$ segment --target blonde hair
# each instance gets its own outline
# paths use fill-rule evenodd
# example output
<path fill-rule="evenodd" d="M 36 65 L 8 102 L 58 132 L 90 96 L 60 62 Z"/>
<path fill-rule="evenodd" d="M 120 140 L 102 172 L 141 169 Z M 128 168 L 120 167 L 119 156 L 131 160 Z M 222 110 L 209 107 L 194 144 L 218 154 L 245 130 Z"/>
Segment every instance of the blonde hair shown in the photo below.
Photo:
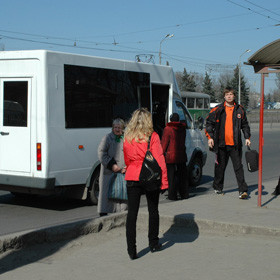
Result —
<path fill-rule="evenodd" d="M 134 139 L 137 142 L 148 141 L 149 138 L 153 132 L 153 127 L 152 116 L 150 112 L 145 108 L 141 108 L 134 111 L 130 120 L 125 130 L 124 137 L 128 142 L 130 142 Z"/>

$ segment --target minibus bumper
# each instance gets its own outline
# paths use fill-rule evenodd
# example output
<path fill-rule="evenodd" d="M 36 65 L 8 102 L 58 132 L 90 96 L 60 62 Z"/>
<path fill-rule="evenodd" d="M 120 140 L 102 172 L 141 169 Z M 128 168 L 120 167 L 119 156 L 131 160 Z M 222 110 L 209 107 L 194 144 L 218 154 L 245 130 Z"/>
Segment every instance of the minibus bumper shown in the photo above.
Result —
<path fill-rule="evenodd" d="M 28 188 L 46 190 L 53 190 L 55 187 L 55 178 L 42 178 L 30 177 L 20 176 L 10 175 L 0 174 L 0 189 L 2 190 L 6 190 L 10 191 L 12 187 L 13 189 L 14 187 L 18 188 L 22 187 L 24 188 Z"/>

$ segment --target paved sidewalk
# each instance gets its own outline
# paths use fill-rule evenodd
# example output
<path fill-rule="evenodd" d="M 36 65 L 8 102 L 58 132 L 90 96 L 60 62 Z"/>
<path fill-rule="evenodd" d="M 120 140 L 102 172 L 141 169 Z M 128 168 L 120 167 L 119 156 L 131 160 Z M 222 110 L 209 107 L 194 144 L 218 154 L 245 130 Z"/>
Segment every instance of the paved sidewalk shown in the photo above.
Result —
<path fill-rule="evenodd" d="M 280 239 L 280 197 L 274 197 L 270 195 L 278 181 L 273 180 L 264 182 L 265 190 L 262 195 L 262 207 L 257 207 L 258 193 L 258 189 L 249 190 L 249 199 L 243 200 L 238 199 L 238 190 L 227 191 L 224 195 L 218 195 L 213 192 L 204 194 L 197 194 L 186 200 L 172 201 L 159 204 L 161 230 L 163 231 L 174 225 L 188 228 L 190 232 L 196 230 L 208 232 L 212 231 L 234 234 L 249 234 L 264 235 L 268 237 L 276 237 Z M 0 253 L 10 249 L 46 242 L 52 242 L 75 238 L 90 233 L 97 233 L 102 229 L 109 230 L 116 227 L 121 227 L 125 225 L 126 212 L 110 215 L 101 219 L 88 219 L 73 223 L 35 230 L 26 231 L 0 237 Z M 142 207 L 139 212 L 138 225 L 141 228 L 147 228 L 147 207 Z"/>
<path fill-rule="evenodd" d="M 146 207 L 140 209 L 138 221 L 138 229 L 137 242 L 140 259 L 132 262 L 128 259 L 125 242 L 125 226 L 126 213 L 115 214 L 93 220 L 87 220 L 35 231 L 29 231 L 0 237 L 0 279 L 46 279 L 59 278 L 63 280 L 78 279 L 142 279 L 150 276 L 154 279 L 168 279 L 177 273 L 176 277 L 171 279 L 185 279 L 189 275 L 193 279 L 239 279 L 250 270 L 250 277 L 245 279 L 280 279 L 279 259 L 280 243 L 280 197 L 274 197 L 270 195 L 277 183 L 276 179 L 262 183 L 265 187 L 262 198 L 262 207 L 257 207 L 257 189 L 251 190 L 249 200 L 239 200 L 237 190 L 226 192 L 224 196 L 212 193 L 199 194 L 199 187 L 196 195 L 186 200 L 160 203 L 160 234 L 161 240 L 164 244 L 164 251 L 154 254 L 148 253 L 147 242 L 147 211 Z M 208 276 L 211 271 L 213 278 Z"/>

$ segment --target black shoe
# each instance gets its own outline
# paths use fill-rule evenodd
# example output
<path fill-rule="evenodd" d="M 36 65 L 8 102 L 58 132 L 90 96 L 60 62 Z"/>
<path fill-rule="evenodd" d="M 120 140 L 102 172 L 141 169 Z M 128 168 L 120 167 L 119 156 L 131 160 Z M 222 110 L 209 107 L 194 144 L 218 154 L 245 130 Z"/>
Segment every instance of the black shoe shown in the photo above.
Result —
<path fill-rule="evenodd" d="M 137 259 L 138 258 L 136 246 L 132 246 L 134 247 L 130 249 L 128 249 L 128 254 L 131 260 Z"/>
<path fill-rule="evenodd" d="M 159 242 L 158 244 L 154 246 L 150 246 L 150 250 L 152 254 L 153 253 L 161 250 L 162 246 L 161 242 L 160 244 Z"/>
<path fill-rule="evenodd" d="M 100 213 L 100 215 L 99 213 L 100 217 L 107 216 L 109 214 L 107 213 Z"/>
<path fill-rule="evenodd" d="M 167 197 L 168 200 L 177 201 L 179 199 L 176 197 Z"/>
<path fill-rule="evenodd" d="M 133 260 L 137 259 L 138 257 L 137 253 L 135 252 L 131 254 L 129 254 L 130 259 Z"/>
<path fill-rule="evenodd" d="M 274 193 L 273 191 L 271 195 L 276 196 L 280 194 L 279 189 L 279 188 L 277 185 L 274 191 Z"/>

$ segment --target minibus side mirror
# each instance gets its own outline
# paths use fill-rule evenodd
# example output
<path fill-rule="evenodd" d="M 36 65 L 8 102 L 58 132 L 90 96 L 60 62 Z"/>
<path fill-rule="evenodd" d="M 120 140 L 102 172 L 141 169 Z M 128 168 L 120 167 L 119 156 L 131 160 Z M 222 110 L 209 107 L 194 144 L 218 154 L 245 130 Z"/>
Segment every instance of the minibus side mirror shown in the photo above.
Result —
<path fill-rule="evenodd" d="M 194 121 L 194 128 L 196 129 L 203 130 L 204 122 L 204 118 L 200 116 L 199 118 L 198 116 L 198 119 Z"/>

